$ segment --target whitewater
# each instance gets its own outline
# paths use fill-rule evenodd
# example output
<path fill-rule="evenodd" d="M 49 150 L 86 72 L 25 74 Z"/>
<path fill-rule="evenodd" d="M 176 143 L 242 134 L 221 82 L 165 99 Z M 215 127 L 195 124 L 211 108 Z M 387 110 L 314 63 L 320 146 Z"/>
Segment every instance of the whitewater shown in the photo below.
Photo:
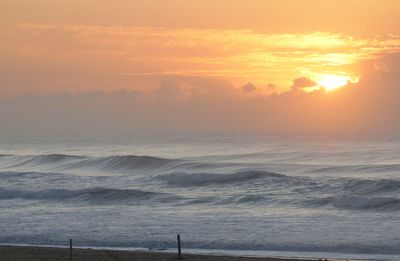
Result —
<path fill-rule="evenodd" d="M 354 258 L 368 258 L 376 260 L 400 260 L 400 139 L 370 139 L 250 136 L 230 135 L 187 135 L 173 138 L 150 137 L 108 138 L 72 138 L 14 139 L 0 140 L 0 244 L 19 244 L 64 246 L 71 237 L 77 246 L 133 249 L 138 248 L 168 250 L 175 248 L 175 234 L 181 234 L 184 248 L 199 252 L 258 255 L 320 256 Z"/>

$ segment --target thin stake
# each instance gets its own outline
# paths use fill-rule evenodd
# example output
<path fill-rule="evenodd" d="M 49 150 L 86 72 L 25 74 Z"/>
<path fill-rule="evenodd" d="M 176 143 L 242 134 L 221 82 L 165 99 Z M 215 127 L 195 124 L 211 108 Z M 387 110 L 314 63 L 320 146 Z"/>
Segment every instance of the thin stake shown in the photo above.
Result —
<path fill-rule="evenodd" d="M 72 261 L 72 239 L 68 240 L 70 241 L 70 261 Z"/>
<path fill-rule="evenodd" d="M 177 235 L 178 250 L 178 259 L 181 260 L 181 247 L 180 234 Z"/>

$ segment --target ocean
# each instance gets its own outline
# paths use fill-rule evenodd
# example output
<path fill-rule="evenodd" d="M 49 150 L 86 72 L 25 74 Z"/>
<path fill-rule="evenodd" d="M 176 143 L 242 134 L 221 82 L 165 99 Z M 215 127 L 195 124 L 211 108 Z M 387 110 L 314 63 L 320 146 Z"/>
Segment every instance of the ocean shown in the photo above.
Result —
<path fill-rule="evenodd" d="M 13 244 L 67 246 L 71 237 L 75 246 L 172 251 L 176 246 L 176 235 L 181 234 L 183 249 L 191 252 L 256 255 L 368 258 L 375 260 L 400 260 L 400 140 L 392 138 L 332 138 L 328 137 L 240 135 L 176 135 L 172 137 L 64 138 L 0 139 L 0 244 Z"/>

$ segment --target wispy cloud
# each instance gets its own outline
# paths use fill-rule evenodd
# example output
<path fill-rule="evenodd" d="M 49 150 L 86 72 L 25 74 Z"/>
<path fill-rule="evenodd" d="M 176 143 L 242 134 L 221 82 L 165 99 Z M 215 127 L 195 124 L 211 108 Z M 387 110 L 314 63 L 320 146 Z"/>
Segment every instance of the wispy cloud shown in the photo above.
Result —
<path fill-rule="evenodd" d="M 314 74 L 329 72 L 345 74 L 349 72 L 349 65 L 384 54 L 400 52 L 400 37 L 395 35 L 368 36 L 360 38 L 325 32 L 282 34 L 266 34 L 249 30 L 172 29 L 168 28 L 78 25 L 58 24 L 37 24 L 23 23 L 18 26 L 24 33 L 37 35 L 37 37 L 30 37 L 30 41 L 12 47 L 30 51 L 44 56 L 67 57 L 72 57 L 79 61 L 83 59 L 91 59 L 110 63 L 114 74 L 137 75 L 166 74 L 207 76 L 221 77 L 235 81 L 264 83 L 273 82 L 288 88 L 293 78 L 304 76 L 310 77 Z M 61 39 L 66 40 L 68 44 L 63 44 Z"/>

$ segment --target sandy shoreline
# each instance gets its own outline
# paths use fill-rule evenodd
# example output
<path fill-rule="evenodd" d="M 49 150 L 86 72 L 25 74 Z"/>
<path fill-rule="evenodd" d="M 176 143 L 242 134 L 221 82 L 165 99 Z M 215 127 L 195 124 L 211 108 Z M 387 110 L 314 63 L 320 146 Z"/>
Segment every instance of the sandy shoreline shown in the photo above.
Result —
<path fill-rule="evenodd" d="M 134 260 L 143 261 L 157 261 L 178 260 L 177 254 L 171 253 L 148 252 L 142 251 L 128 251 L 114 250 L 84 249 L 73 249 L 73 261 L 87 261 L 91 260 L 108 261 L 130 261 Z M 0 246 L 0 261 L 69 261 L 70 253 L 68 248 L 47 247 L 25 246 Z M 220 256 L 187 254 L 183 253 L 182 260 L 195 261 L 203 260 L 214 261 L 262 261 L 260 260 L 269 261 L 315 261 L 319 259 L 275 258 L 245 257 Z M 327 259 L 330 261 L 339 260 L 335 259 Z"/>

